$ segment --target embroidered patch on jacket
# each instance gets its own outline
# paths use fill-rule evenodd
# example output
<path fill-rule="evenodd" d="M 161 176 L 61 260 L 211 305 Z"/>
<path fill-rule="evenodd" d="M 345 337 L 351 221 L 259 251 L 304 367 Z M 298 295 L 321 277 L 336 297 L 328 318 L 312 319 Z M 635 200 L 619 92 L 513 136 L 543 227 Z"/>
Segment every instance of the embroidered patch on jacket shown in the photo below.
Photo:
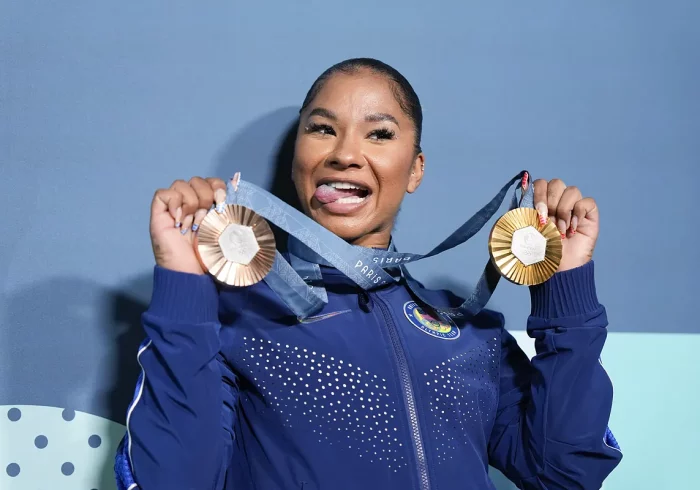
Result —
<path fill-rule="evenodd" d="M 315 316 L 308 317 L 304 319 L 300 317 L 298 319 L 299 323 L 307 324 L 316 322 L 328 319 L 338 315 L 351 312 L 348 308 L 347 310 L 337 311 L 319 315 Z"/>
<path fill-rule="evenodd" d="M 456 340 L 460 335 L 460 330 L 448 317 L 437 319 L 425 312 L 413 300 L 404 304 L 404 313 L 408 320 L 417 328 L 427 334 L 437 338 L 448 340 Z"/>

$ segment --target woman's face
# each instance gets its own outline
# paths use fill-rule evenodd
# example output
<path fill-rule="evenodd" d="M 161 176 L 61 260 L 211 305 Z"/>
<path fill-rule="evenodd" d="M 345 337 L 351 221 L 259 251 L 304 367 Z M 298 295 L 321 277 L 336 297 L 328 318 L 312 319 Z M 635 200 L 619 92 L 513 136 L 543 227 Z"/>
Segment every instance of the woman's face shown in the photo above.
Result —
<path fill-rule="evenodd" d="M 391 80 L 365 70 L 352 74 L 336 74 L 331 76 L 301 115 L 296 142 L 293 170 L 293 179 L 303 210 L 314 220 L 340 237 L 354 244 L 370 247 L 384 247 L 388 245 L 395 217 L 406 192 L 413 193 L 419 185 L 423 174 L 423 155 L 415 153 L 415 126 L 401 108 L 395 97 Z"/>

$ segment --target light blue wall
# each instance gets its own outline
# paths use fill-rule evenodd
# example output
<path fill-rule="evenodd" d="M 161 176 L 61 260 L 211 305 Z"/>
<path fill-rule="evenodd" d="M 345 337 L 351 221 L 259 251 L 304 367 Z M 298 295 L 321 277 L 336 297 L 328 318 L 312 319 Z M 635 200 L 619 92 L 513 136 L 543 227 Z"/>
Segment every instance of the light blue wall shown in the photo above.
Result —
<path fill-rule="evenodd" d="M 700 180 L 700 28 L 700 2 L 638 0 L 570 2 L 424 2 L 401 0 L 339 2 L 194 2 L 154 0 L 123 2 L 0 0 L 0 344 L 0 488 L 25 490 L 37 487 L 109 489 L 110 456 L 121 430 L 136 375 L 135 348 L 141 337 L 139 315 L 149 300 L 152 261 L 147 230 L 149 204 L 153 191 L 177 178 L 204 175 L 228 176 L 240 169 L 246 179 L 269 188 L 274 177 L 277 148 L 313 79 L 329 65 L 351 56 L 375 56 L 397 67 L 412 81 L 425 107 L 426 178 L 420 191 L 405 201 L 395 236 L 402 250 L 427 251 L 482 205 L 507 179 L 525 167 L 536 177 L 560 177 L 598 199 L 603 222 L 596 258 L 599 295 L 609 310 L 611 332 L 603 359 L 616 387 L 612 427 L 626 456 L 604 489 L 690 489 L 700 433 L 698 425 L 700 322 L 690 309 L 697 304 L 698 232 L 694 193 Z M 468 289 L 488 257 L 484 232 L 467 245 L 414 266 L 412 271 L 429 285 Z M 505 311 L 511 329 L 522 330 L 530 304 L 526 290 L 503 282 L 489 306 Z M 34 447 L 39 434 L 49 439 L 45 450 Z M 16 477 L 7 475 L 11 462 L 21 469 Z"/>

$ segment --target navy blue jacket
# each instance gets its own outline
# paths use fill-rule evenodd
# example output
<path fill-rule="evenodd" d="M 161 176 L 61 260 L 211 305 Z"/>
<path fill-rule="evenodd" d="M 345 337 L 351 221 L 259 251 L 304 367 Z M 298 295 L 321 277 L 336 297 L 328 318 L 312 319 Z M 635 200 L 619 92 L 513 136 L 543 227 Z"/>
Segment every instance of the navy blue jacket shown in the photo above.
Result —
<path fill-rule="evenodd" d="M 147 337 L 137 356 L 143 370 L 127 417 L 127 431 L 114 462 L 120 489 L 161 490 L 296 490 L 391 489 L 442 490 L 494 489 L 487 472 L 491 464 L 522 489 L 597 489 L 623 457 L 607 428 L 612 402 L 612 384 L 599 360 L 606 336 L 606 312 L 596 299 L 593 262 L 558 274 L 542 285 L 530 288 L 532 307 L 526 330 L 536 343 L 537 355 L 530 361 L 504 327 L 503 315 L 487 310 L 466 321 L 431 317 L 400 283 L 364 293 L 334 268 L 322 268 L 329 301 L 320 315 L 299 324 L 264 282 L 245 288 L 218 288 L 210 277 L 178 273 L 155 267 L 152 302 L 142 321 Z M 448 291 L 425 291 L 426 296 L 442 295 L 444 301 Z"/>

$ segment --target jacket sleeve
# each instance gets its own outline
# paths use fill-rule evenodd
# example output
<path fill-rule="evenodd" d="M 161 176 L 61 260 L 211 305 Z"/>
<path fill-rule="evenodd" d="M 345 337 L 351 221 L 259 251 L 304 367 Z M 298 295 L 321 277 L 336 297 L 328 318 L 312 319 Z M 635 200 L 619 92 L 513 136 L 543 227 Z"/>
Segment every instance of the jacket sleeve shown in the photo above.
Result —
<path fill-rule="evenodd" d="M 233 422 L 238 394 L 237 379 L 220 353 L 217 288 L 210 277 L 174 272 L 156 266 L 151 304 L 142 317 L 142 323 L 147 337 L 139 349 L 137 356 L 141 372 L 127 415 L 127 431 L 118 448 L 115 460 L 115 473 L 118 490 L 154 490 L 167 489 L 218 490 L 223 488 L 233 446 Z"/>
<path fill-rule="evenodd" d="M 607 318 L 604 307 L 599 304 L 594 285 L 594 263 L 590 262 L 584 266 L 557 274 L 542 285 L 531 287 L 532 308 L 527 327 L 528 335 L 535 339 L 536 356 L 530 361 L 510 334 L 503 329 L 502 339 L 499 405 L 489 444 L 489 463 L 500 471 L 521 489 L 546 490 L 599 490 L 604 480 L 620 462 L 622 454 L 608 427 L 613 395 L 612 384 L 600 361 L 600 357 L 606 337 Z"/>

